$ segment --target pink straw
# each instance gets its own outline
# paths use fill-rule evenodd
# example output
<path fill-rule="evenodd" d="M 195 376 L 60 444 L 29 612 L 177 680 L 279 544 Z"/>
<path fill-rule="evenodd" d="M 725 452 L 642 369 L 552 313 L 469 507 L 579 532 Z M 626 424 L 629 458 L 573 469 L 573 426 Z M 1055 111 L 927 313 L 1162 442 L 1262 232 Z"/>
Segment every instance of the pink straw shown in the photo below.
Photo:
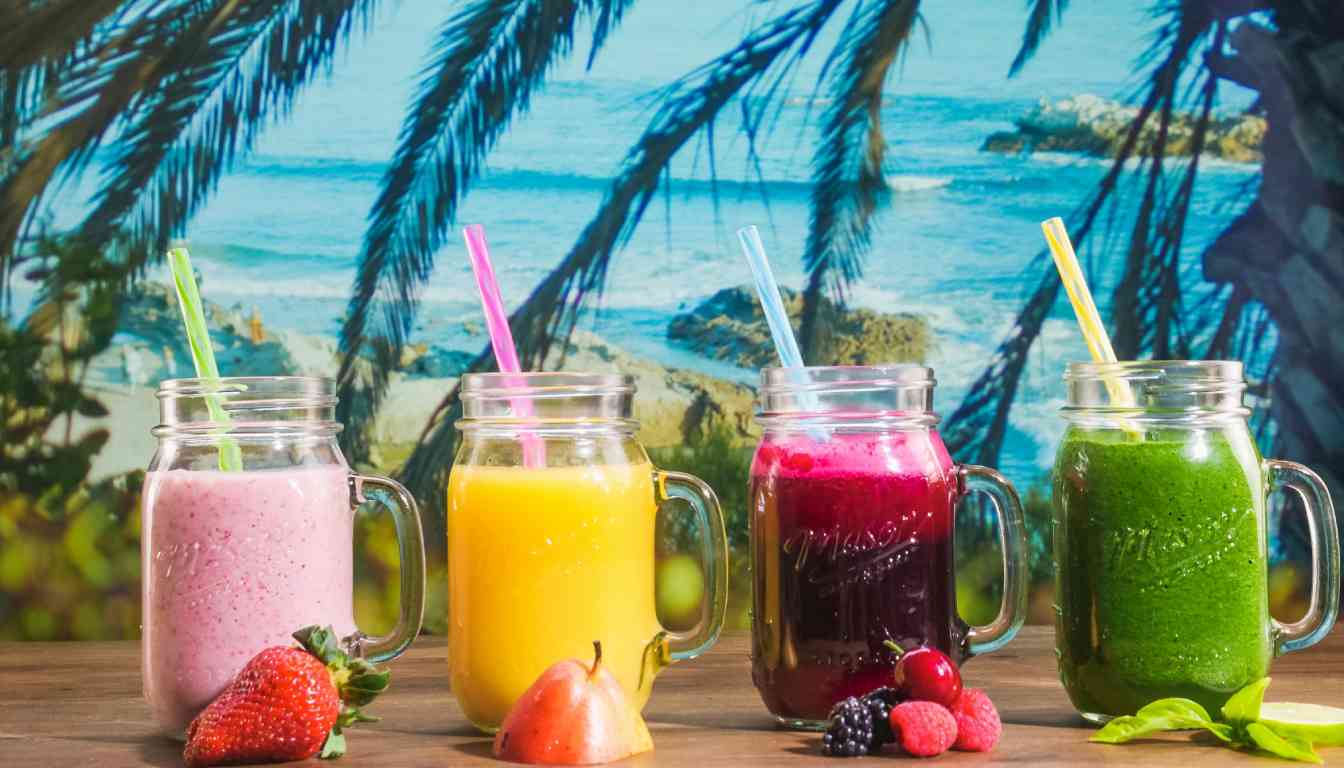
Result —
<path fill-rule="evenodd" d="M 495 273 L 489 254 L 483 227 L 477 223 L 463 228 L 464 237 L 477 283 L 489 336 L 499 371 L 503 373 L 521 373 L 521 369 Z M 536 434 L 525 431 L 522 435 L 524 466 L 534 468 L 545 467 L 544 444 Z M 533 415 L 530 401 L 524 398 L 511 399 L 511 406 L 515 417 L 526 418 Z M 509 387 L 522 386 L 522 381 L 509 380 Z"/>

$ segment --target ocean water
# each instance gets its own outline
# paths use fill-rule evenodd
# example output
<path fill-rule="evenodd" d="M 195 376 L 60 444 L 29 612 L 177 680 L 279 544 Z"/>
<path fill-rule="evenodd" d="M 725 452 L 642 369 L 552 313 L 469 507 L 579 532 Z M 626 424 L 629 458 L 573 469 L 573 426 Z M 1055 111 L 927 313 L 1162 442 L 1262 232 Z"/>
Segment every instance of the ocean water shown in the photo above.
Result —
<path fill-rule="evenodd" d="M 1025 17 L 1023 3 L 944 0 L 925 4 L 925 28 L 889 85 L 882 117 L 891 146 L 887 174 L 893 201 L 880 217 L 863 279 L 849 297 L 855 306 L 925 315 L 934 330 L 939 411 L 952 412 L 1005 333 L 1041 271 L 1039 221 L 1074 210 L 1106 172 L 1106 161 L 1062 155 L 1004 156 L 977 151 L 987 134 L 1006 128 L 1041 97 L 1056 99 L 1083 93 L 1125 98 L 1140 84 L 1133 63 L 1156 29 L 1144 2 L 1078 3 L 1021 78 L 1005 78 Z M 269 131 L 254 154 L 223 181 L 216 196 L 190 226 L 189 236 L 208 298 L 259 310 L 268 326 L 334 336 L 339 328 L 367 215 L 438 24 L 449 12 L 431 0 L 385 3 L 367 36 L 356 39 L 327 78 L 304 94 L 290 120 Z M 725 3 L 720 0 L 643 0 L 634 8 L 589 72 L 582 42 L 491 156 L 460 212 L 458 223 L 485 223 L 506 302 L 518 303 L 567 251 L 595 212 L 612 175 L 652 115 L 655 90 L 732 46 L 751 22 L 785 3 Z M 745 223 L 759 224 L 782 285 L 800 286 L 800 252 L 806 235 L 809 162 L 822 105 L 808 103 L 821 61 L 844 16 L 839 17 L 800 69 L 789 98 L 761 151 L 762 185 L 750 170 L 735 106 L 715 128 L 715 184 L 703 138 L 676 158 L 670 195 L 652 203 L 632 242 L 613 259 L 605 291 L 582 324 L 635 354 L 752 382 L 757 374 L 700 358 L 666 340 L 668 319 L 723 287 L 750 282 L 732 233 Z M 1015 408 L 1003 468 L 1020 485 L 1038 480 L 1046 470 L 1063 426 L 1058 416 L 1064 363 L 1087 354 L 1066 304 L 1060 303 L 1035 349 Z M 464 248 L 451 236 L 426 289 L 413 340 L 473 351 L 483 347 L 478 305 Z M 1184 263 L 1198 271 L 1198 254 L 1236 212 L 1254 180 L 1255 167 L 1213 162 L 1202 176 L 1189 226 Z M 1110 247 L 1085 250 L 1103 297 L 1122 253 L 1124 212 Z M 95 180 L 87 177 L 60 201 L 59 221 L 73 220 Z M 1227 109 L 1246 105 L 1247 94 L 1232 91 L 1223 101 Z"/>

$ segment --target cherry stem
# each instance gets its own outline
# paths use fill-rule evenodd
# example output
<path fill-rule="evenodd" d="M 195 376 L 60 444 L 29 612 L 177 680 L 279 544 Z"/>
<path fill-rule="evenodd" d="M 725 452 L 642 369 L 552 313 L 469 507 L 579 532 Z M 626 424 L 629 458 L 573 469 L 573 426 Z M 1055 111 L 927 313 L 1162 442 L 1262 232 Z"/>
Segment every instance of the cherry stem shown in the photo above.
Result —
<path fill-rule="evenodd" d="M 900 658 L 906 651 L 898 644 L 892 640 L 885 640 L 883 645 L 894 652 L 897 658 Z"/>

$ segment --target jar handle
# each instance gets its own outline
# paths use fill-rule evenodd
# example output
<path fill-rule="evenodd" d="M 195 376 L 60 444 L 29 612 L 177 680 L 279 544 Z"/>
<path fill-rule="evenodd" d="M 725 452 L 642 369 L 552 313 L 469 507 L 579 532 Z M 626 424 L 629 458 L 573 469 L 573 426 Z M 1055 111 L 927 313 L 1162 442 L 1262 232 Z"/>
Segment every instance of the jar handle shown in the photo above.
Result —
<path fill-rule="evenodd" d="M 970 656 L 985 654 L 998 649 L 1010 641 L 1018 632 L 1026 619 L 1028 579 L 1028 549 L 1022 504 L 1013 486 L 999 473 L 989 468 L 976 465 L 962 465 L 957 468 L 960 489 L 963 495 L 979 492 L 986 494 L 995 508 L 999 523 L 999 535 L 1003 558 L 1003 593 L 998 615 L 990 624 L 970 627 L 967 634 L 967 649 Z"/>
<path fill-rule="evenodd" d="M 387 494 L 374 499 L 392 515 L 397 535 L 400 564 L 400 609 L 397 622 L 390 634 L 382 637 L 370 637 L 358 630 L 344 641 L 350 652 L 376 663 L 391 660 L 402 654 L 419 634 L 423 619 L 425 580 L 425 556 L 421 523 L 416 502 L 408 490 L 396 481 L 383 477 L 352 474 L 349 481 L 352 507 L 357 507 L 371 500 L 365 496 L 365 487 L 372 486 Z"/>
<path fill-rule="evenodd" d="M 1305 505 L 1312 556 L 1313 570 L 1310 605 L 1307 612 L 1300 620 L 1286 624 L 1272 619 L 1275 634 L 1276 656 L 1310 647 L 1326 636 L 1336 622 L 1340 592 L 1340 546 L 1338 529 L 1328 487 L 1315 472 L 1301 464 L 1279 460 L 1266 460 L 1270 494 L 1281 489 L 1295 492 Z"/>
<path fill-rule="evenodd" d="M 670 500 L 679 499 L 689 504 L 698 521 L 702 533 L 700 554 L 704 570 L 705 593 L 708 599 L 704 602 L 700 621 L 685 633 L 662 630 L 651 645 L 645 669 L 655 675 L 671 663 L 697 657 L 715 644 L 723 628 L 727 610 L 728 550 L 725 522 L 718 498 L 710 486 L 701 479 L 685 473 L 655 470 L 654 477 L 658 506 Z"/>

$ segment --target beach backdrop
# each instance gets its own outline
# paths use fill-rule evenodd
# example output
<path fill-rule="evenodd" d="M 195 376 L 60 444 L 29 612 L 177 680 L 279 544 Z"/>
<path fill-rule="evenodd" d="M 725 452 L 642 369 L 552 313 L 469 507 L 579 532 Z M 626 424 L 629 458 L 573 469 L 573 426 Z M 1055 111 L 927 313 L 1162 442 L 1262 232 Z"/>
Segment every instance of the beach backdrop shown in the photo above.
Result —
<path fill-rule="evenodd" d="M 889 146 L 883 172 L 891 203 L 878 214 L 863 276 L 847 292 L 848 307 L 886 334 L 867 352 L 931 365 L 938 381 L 934 405 L 945 415 L 957 408 L 1010 329 L 1041 274 L 1041 220 L 1076 210 L 1110 169 L 1111 159 L 1059 143 L 1032 150 L 1018 144 L 1024 122 L 1121 120 L 1142 83 L 1140 55 L 1152 43 L 1159 24 L 1147 2 L 1078 3 L 1018 76 L 1007 78 L 1024 23 L 1021 3 L 944 0 L 922 4 L 922 25 L 886 85 L 881 124 Z M 714 335 L 725 325 L 756 323 L 742 304 L 750 275 L 733 233 L 740 225 L 758 224 L 783 287 L 802 290 L 812 177 L 811 152 L 828 98 L 814 88 L 824 57 L 805 59 L 753 143 L 732 108 L 681 154 L 629 242 L 613 257 L 603 293 L 582 313 L 565 366 L 634 367 L 647 390 L 638 395 L 652 422 L 644 437 L 656 459 L 708 476 L 727 502 L 736 544 L 745 542 L 745 469 L 751 438 L 751 395 L 762 359 L 760 343 Z M 224 178 L 185 232 L 215 324 L 223 374 L 337 374 L 337 347 L 368 216 L 443 15 L 440 2 L 403 0 L 383 5 L 331 68 Z M 457 222 L 485 224 L 506 303 L 520 303 L 568 250 L 594 213 L 623 157 L 660 106 L 660 88 L 733 46 L 770 4 L 655 0 L 635 4 L 590 67 L 583 38 L 495 149 L 457 214 Z M 130 501 L 60 519 L 25 523 L 17 496 L 0 506 L 34 540 L 26 553 L 10 537 L 0 558 L 0 637 L 112 637 L 136 635 L 138 510 Z M 92 459 L 91 484 L 142 470 L 153 456 L 157 381 L 192 372 L 163 267 L 143 273 L 110 347 L 93 361 L 87 383 L 108 414 L 75 418 L 76 431 L 107 428 L 109 441 Z M 464 247 L 451 236 L 420 294 L 420 308 L 375 428 L 369 464 L 395 472 L 438 403 L 487 341 Z M 1087 354 L 1066 301 L 1052 307 L 1021 378 L 999 465 L 1027 498 L 1033 529 L 1036 620 L 1048 620 L 1048 471 L 1062 432 L 1063 366 Z M 1202 253 L 1254 195 L 1260 176 L 1257 134 L 1203 157 L 1178 259 L 1191 304 L 1217 288 L 1199 280 Z M 362 514 L 361 615 L 376 630 L 395 607 L 395 551 L 386 520 Z M 1137 206 L 1124 203 L 1082 252 L 1103 310 L 1121 273 L 1125 238 Z M 990 538 L 967 536 L 959 592 L 969 619 L 995 607 L 996 556 Z M 51 198 L 49 225 L 56 231 L 79 223 L 102 181 L 95 164 Z M 677 417 L 698 397 L 709 397 L 725 417 L 688 438 Z M 1301 568 L 1276 570 L 1276 611 L 1301 607 Z M 1253 103 L 1254 93 L 1228 85 L 1219 91 L 1218 114 L 1235 120 Z M 36 284 L 20 278 L 12 285 L 11 321 L 20 320 L 31 305 Z M 443 626 L 443 585 L 431 575 L 430 630 Z M 746 622 L 744 566 L 737 566 L 736 623 Z M 816 44 L 823 49 L 839 34 L 833 24 Z M 99 152 L 116 152 L 116 135 Z"/>

